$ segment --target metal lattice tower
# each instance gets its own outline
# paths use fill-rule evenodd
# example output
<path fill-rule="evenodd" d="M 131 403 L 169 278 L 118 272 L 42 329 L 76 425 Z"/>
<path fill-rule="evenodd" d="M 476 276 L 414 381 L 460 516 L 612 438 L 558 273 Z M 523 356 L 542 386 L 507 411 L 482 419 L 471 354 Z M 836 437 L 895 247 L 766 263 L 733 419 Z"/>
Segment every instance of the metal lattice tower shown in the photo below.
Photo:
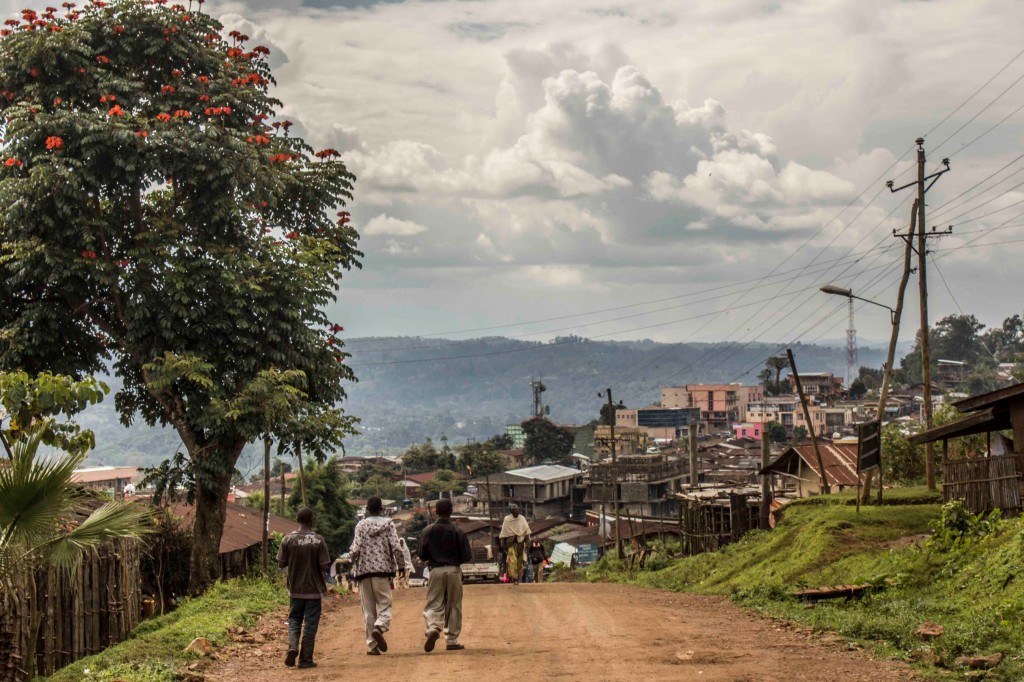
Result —
<path fill-rule="evenodd" d="M 858 369 L 858 354 L 856 332 L 854 321 L 854 314 L 853 297 L 849 299 L 846 358 L 847 362 L 846 383 L 848 389 L 856 377 Z"/>
<path fill-rule="evenodd" d="M 531 386 L 533 393 L 533 404 L 532 417 L 542 417 L 545 413 L 545 407 L 542 400 L 542 393 L 546 391 L 546 387 L 541 380 L 531 380 Z"/>

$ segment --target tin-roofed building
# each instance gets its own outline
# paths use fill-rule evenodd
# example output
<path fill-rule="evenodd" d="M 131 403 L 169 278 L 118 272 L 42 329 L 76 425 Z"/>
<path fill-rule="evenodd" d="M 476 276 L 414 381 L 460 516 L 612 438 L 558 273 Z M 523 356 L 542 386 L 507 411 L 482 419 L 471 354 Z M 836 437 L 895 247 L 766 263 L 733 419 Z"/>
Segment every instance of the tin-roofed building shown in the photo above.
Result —
<path fill-rule="evenodd" d="M 483 479 L 477 479 L 472 482 L 478 488 L 477 499 L 485 503 L 489 501 L 494 507 L 494 513 L 504 515 L 511 504 L 517 504 L 524 515 L 529 519 L 540 519 L 552 516 L 568 517 L 572 515 L 574 503 L 574 494 L 577 489 L 582 504 L 582 472 L 574 468 L 558 465 L 540 465 L 506 471 L 489 477 L 490 490 L 488 495 L 488 482 Z"/>
<path fill-rule="evenodd" d="M 781 485 L 776 487 L 777 493 L 801 497 L 820 494 L 822 487 L 817 460 L 813 444 L 791 446 L 778 458 L 760 472 L 779 475 Z M 826 475 L 832 491 L 837 492 L 847 488 L 856 488 L 858 480 L 857 473 L 857 446 L 827 442 L 819 442 L 819 448 Z"/>

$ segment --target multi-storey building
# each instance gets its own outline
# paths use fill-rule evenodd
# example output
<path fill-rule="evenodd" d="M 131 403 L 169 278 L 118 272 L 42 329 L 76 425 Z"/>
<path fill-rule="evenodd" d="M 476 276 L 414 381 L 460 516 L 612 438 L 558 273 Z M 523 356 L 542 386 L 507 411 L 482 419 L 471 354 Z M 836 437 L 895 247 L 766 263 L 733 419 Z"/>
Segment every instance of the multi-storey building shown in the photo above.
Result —
<path fill-rule="evenodd" d="M 688 427 L 692 424 L 699 424 L 701 415 L 699 408 L 679 407 L 668 408 L 664 407 L 653 406 L 635 409 L 621 409 L 616 411 L 616 426 L 642 429 L 653 440 L 678 440 L 685 437 Z"/>
<path fill-rule="evenodd" d="M 843 397 L 843 377 L 835 377 L 832 373 L 822 372 L 818 373 L 799 373 L 801 384 L 805 395 L 819 402 L 831 404 Z M 796 392 L 796 386 L 791 375 L 787 378 L 792 392 Z"/>
<path fill-rule="evenodd" d="M 766 424 L 770 422 L 776 422 L 782 424 L 786 429 L 787 435 L 792 436 L 796 427 L 803 427 L 810 432 L 810 428 L 805 420 L 799 397 L 795 396 L 778 396 L 764 398 L 760 401 L 748 403 L 744 422 Z M 826 419 L 827 409 L 819 404 L 809 400 L 808 409 L 815 434 L 823 436 L 833 434 Z"/>
<path fill-rule="evenodd" d="M 616 425 L 615 431 L 615 450 L 617 456 L 625 455 L 644 454 L 650 445 L 650 439 L 646 431 L 638 427 Z M 593 462 L 598 462 L 611 457 L 612 440 L 611 435 L 611 427 L 606 425 L 598 425 L 595 429 Z"/>
<path fill-rule="evenodd" d="M 764 388 L 760 386 L 747 386 L 740 384 L 689 384 L 684 387 L 666 387 L 661 389 L 661 407 L 666 408 L 698 408 L 705 428 L 709 432 L 730 430 L 733 424 L 741 421 L 749 403 L 762 400 L 764 396 Z"/>

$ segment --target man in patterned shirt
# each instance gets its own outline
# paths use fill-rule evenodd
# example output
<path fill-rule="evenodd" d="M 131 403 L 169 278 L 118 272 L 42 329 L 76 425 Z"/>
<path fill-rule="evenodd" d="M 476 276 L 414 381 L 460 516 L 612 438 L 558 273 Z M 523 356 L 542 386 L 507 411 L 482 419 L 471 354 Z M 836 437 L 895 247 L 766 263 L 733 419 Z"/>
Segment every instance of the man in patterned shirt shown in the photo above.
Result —
<path fill-rule="evenodd" d="M 353 578 L 357 580 L 366 633 L 367 655 L 378 655 L 387 652 L 388 648 L 384 635 L 389 629 L 391 621 L 392 595 L 392 582 L 397 572 L 405 567 L 404 558 L 395 527 L 391 520 L 383 515 L 382 501 L 378 496 L 367 499 L 366 517 L 357 524 L 350 553 L 353 563 Z"/>

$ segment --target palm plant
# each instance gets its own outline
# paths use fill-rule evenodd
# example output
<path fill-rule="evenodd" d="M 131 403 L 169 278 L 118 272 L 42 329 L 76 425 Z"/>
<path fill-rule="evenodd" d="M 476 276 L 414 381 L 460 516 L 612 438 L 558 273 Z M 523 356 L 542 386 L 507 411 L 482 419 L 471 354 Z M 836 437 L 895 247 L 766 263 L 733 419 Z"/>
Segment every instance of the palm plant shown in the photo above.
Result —
<path fill-rule="evenodd" d="M 71 571 L 77 568 L 83 553 L 96 548 L 109 539 L 119 537 L 137 537 L 147 532 L 146 522 L 149 512 L 145 507 L 119 501 L 106 502 L 87 515 L 80 523 L 76 520 L 88 513 L 87 494 L 72 484 L 72 473 L 85 459 L 85 452 L 66 453 L 47 459 L 38 458 L 38 451 L 47 430 L 47 424 L 39 423 L 25 436 L 12 443 L 10 458 L 5 462 L 0 461 L 0 583 L 11 577 L 16 567 L 28 564 L 52 566 Z"/>

